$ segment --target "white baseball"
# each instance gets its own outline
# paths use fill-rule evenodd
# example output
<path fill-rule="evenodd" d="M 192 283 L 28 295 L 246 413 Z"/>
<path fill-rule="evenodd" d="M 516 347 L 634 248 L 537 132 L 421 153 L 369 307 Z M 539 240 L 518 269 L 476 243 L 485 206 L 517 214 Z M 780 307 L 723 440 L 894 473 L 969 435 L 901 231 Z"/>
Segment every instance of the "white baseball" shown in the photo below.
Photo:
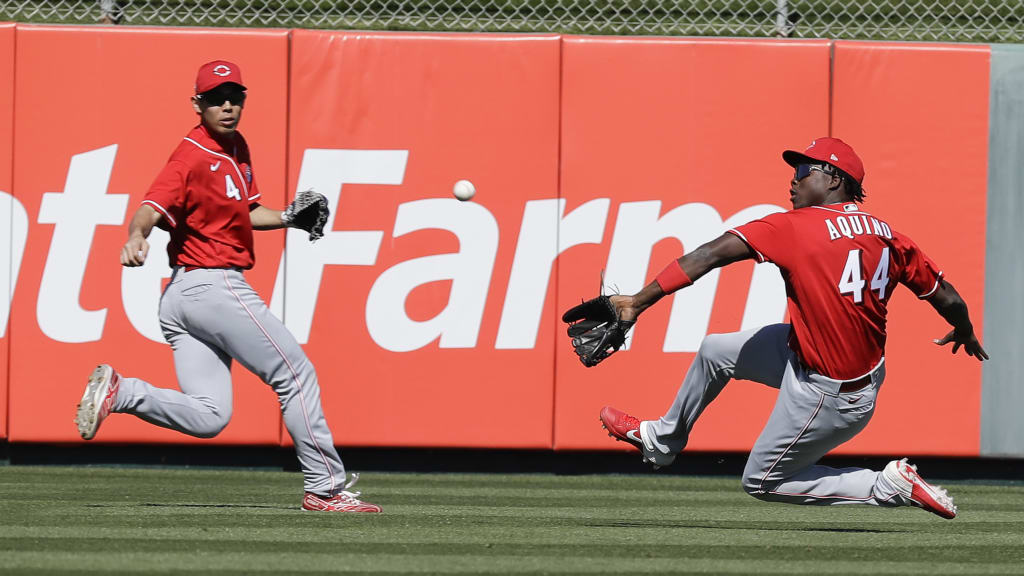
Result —
<path fill-rule="evenodd" d="M 455 197 L 461 201 L 467 201 L 473 198 L 476 192 L 475 187 L 471 181 L 463 179 L 456 182 L 453 188 L 453 193 Z"/>

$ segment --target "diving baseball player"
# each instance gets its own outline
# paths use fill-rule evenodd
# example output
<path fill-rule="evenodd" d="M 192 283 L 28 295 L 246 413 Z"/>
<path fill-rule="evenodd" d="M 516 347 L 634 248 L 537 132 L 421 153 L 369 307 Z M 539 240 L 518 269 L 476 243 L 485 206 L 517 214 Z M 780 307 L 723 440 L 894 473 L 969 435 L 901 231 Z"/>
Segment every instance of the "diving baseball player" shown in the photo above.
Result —
<path fill-rule="evenodd" d="M 319 386 L 314 367 L 290 332 L 270 311 L 242 274 L 254 265 L 253 230 L 269 230 L 292 226 L 308 230 L 312 240 L 320 236 L 326 217 L 326 200 L 314 193 L 301 193 L 284 212 L 262 207 L 246 141 L 238 129 L 247 94 L 238 65 L 220 60 L 204 64 L 198 71 L 192 104 L 201 121 L 179 144 L 149 190 L 130 223 L 128 238 L 119 255 L 122 266 L 141 266 L 150 248 L 146 239 L 155 225 L 170 231 L 168 254 L 173 273 L 160 301 L 159 320 L 165 337 L 171 346 L 180 390 L 152 386 L 141 379 L 124 377 L 107 364 L 99 365 L 90 377 L 75 418 L 82 438 L 91 440 L 108 413 L 128 413 L 154 424 L 201 438 L 215 437 L 229 422 L 232 412 L 231 362 L 235 359 L 273 388 L 277 393 L 287 430 L 293 438 L 305 483 L 302 509 L 345 512 L 381 512 L 380 506 L 358 500 L 359 493 L 350 490 L 359 475 L 348 480 L 322 411 Z"/>
<path fill-rule="evenodd" d="M 906 459 L 892 461 L 880 472 L 858 468 L 836 469 L 815 464 L 830 450 L 857 435 L 868 423 L 885 376 L 886 304 L 899 283 L 927 302 L 954 328 L 935 344 L 953 343 L 953 354 L 961 347 L 978 361 L 989 359 L 973 330 L 966 305 L 942 272 L 911 239 L 897 231 L 887 220 L 862 210 L 864 167 L 852 148 L 837 138 L 818 138 L 804 152 L 785 151 L 782 158 L 795 169 L 789 188 L 793 211 L 770 215 L 735 228 L 669 264 L 650 284 L 633 296 L 602 296 L 569 310 L 564 316 L 577 353 L 586 366 L 596 364 L 618 349 L 627 330 L 641 313 L 664 296 L 686 286 L 713 269 L 749 258 L 778 265 L 785 281 L 791 323 L 705 337 L 672 405 L 660 419 L 643 421 L 612 407 L 603 408 L 599 418 L 612 437 L 633 444 L 654 467 L 669 465 L 686 445 L 690 431 L 701 414 L 733 377 L 756 381 L 780 390 L 770 418 L 752 450 L 743 473 L 743 487 L 750 495 L 766 501 L 826 505 L 857 503 L 884 506 L 917 506 L 950 520 L 958 511 L 947 491 L 924 481 Z"/>

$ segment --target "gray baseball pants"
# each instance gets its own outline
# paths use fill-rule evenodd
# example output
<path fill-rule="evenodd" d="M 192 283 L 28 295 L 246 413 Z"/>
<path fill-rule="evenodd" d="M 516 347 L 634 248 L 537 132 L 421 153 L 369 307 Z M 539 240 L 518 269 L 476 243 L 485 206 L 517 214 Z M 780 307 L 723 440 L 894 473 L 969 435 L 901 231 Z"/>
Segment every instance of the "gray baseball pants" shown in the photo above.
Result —
<path fill-rule="evenodd" d="M 133 414 L 151 423 L 196 437 L 207 438 L 215 436 L 228 424 L 232 413 L 232 386 L 230 368 L 233 359 L 258 376 L 274 390 L 278 397 L 285 425 L 294 442 L 306 491 L 331 496 L 341 491 L 345 483 L 345 471 L 323 413 L 318 382 L 314 367 L 288 329 L 269 310 L 259 296 L 248 284 L 240 269 L 196 269 L 189 271 L 177 267 L 160 300 L 160 323 L 165 337 L 173 349 L 175 367 L 180 390 L 155 387 L 137 378 L 122 378 L 113 411 Z"/>
<path fill-rule="evenodd" d="M 690 431 L 703 411 L 733 378 L 755 381 L 779 389 L 778 398 L 767 423 L 749 455 L 742 478 L 744 490 L 758 499 L 803 504 L 828 505 L 858 503 L 885 506 L 909 505 L 881 472 L 857 468 L 836 469 L 815 464 L 830 450 L 852 438 L 866 426 L 874 410 L 876 397 L 885 375 L 884 358 L 870 373 L 870 383 L 864 388 L 846 393 L 839 392 L 841 382 L 805 369 L 787 343 L 791 326 L 785 323 L 735 333 L 710 335 L 705 338 L 668 412 L 649 426 L 656 447 L 667 453 L 678 453 L 686 446 Z"/>

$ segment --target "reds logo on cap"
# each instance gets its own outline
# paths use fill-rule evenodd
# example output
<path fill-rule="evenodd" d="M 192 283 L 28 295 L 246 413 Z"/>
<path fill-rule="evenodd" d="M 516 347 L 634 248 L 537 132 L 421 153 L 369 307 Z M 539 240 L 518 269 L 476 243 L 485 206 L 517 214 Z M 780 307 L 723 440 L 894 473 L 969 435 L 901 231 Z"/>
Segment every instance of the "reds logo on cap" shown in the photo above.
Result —
<path fill-rule="evenodd" d="M 786 162 L 794 167 L 800 164 L 817 162 L 830 164 L 841 170 L 862 184 L 865 175 L 865 171 L 861 160 L 850 146 L 840 139 L 828 137 L 814 139 L 803 153 L 791 150 L 783 151 L 783 157 Z"/>
<path fill-rule="evenodd" d="M 222 60 L 216 60 L 207 63 L 201 66 L 198 71 L 195 86 L 195 91 L 197 94 L 209 91 L 225 83 L 233 83 L 239 85 L 243 90 L 246 89 L 241 76 L 240 68 L 234 63 Z"/>

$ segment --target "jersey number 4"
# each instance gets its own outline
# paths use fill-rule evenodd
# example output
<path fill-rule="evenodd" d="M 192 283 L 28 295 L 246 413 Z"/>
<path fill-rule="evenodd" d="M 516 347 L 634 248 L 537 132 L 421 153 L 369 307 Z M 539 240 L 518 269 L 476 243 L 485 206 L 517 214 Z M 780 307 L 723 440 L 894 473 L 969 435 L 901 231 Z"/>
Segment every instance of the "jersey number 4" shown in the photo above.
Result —
<path fill-rule="evenodd" d="M 838 287 L 841 294 L 851 294 L 855 303 L 859 304 L 863 302 L 863 294 L 865 283 L 861 262 L 861 249 L 852 249 L 849 253 Z M 879 301 L 884 301 L 886 297 L 886 290 L 889 280 L 888 272 L 889 266 L 889 247 L 884 247 L 879 262 L 871 278 L 870 290 L 877 291 Z"/>
<path fill-rule="evenodd" d="M 231 198 L 237 200 L 241 200 L 241 195 L 239 189 L 235 185 L 230 175 L 225 174 L 225 180 L 226 194 L 228 198 Z"/>

